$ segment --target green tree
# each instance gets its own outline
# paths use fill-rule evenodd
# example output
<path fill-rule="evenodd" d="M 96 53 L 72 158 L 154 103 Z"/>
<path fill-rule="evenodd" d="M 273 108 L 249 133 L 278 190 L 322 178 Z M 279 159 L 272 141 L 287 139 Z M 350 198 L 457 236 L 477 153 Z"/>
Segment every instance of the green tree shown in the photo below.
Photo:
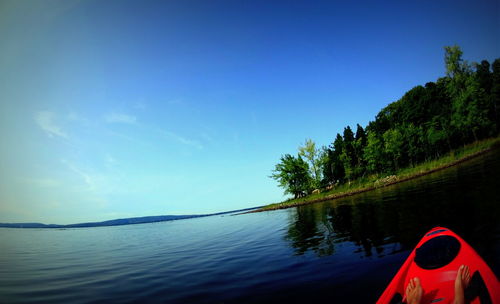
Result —
<path fill-rule="evenodd" d="M 405 125 L 402 129 L 404 140 L 406 144 L 406 151 L 407 157 L 409 161 L 412 166 L 416 164 L 421 158 L 424 152 L 425 135 L 421 126 L 417 127 L 412 123 Z"/>
<path fill-rule="evenodd" d="M 354 151 L 356 159 L 356 165 L 354 174 L 357 178 L 358 177 L 363 175 L 366 169 L 366 165 L 364 157 L 364 149 L 367 143 L 367 139 L 365 131 L 361 125 L 357 124 L 357 128 L 354 142 L 353 143 Z"/>
<path fill-rule="evenodd" d="M 385 151 L 390 158 L 392 159 L 393 163 L 393 169 L 398 170 L 401 160 L 403 148 L 404 143 L 403 136 L 399 129 L 390 129 L 384 133 L 383 137 L 384 141 L 384 145 Z"/>
<path fill-rule="evenodd" d="M 479 81 L 476 75 L 472 73 L 471 67 L 461 59 L 462 52 L 458 46 L 452 47 L 445 47 L 445 61 L 447 68 L 447 75 L 451 78 L 447 88 L 452 101 L 452 109 L 451 124 L 459 133 L 464 144 L 471 141 L 472 139 L 476 140 L 485 133 L 491 125 L 488 119 L 488 102 L 484 90 L 481 90 Z"/>
<path fill-rule="evenodd" d="M 478 80 L 480 87 L 484 90 L 486 94 L 490 94 L 491 89 L 492 85 L 492 74 L 490 70 L 490 63 L 486 60 L 482 60 L 480 64 L 475 64 L 476 70 L 476 76 Z"/>
<path fill-rule="evenodd" d="M 456 45 L 452 46 L 444 46 L 445 52 L 445 57 L 446 75 L 452 79 L 456 79 L 465 73 L 469 72 L 470 68 L 467 62 L 462 59 L 463 52 L 461 50 L 459 46 Z"/>
<path fill-rule="evenodd" d="M 295 198 L 301 197 L 309 193 L 311 189 L 311 178 L 308 164 L 299 156 L 295 157 L 289 154 L 286 154 L 280 158 L 280 163 L 276 164 L 275 169 L 270 177 L 278 181 L 280 187 L 285 189 L 284 194 L 293 194 Z"/>
<path fill-rule="evenodd" d="M 324 157 L 322 164 L 322 170 L 323 176 L 322 185 L 325 186 L 332 184 L 334 184 L 336 178 L 334 173 L 335 169 L 335 162 L 339 160 L 335 160 L 334 150 L 329 147 L 330 148 L 325 148 L 324 155 L 323 153 Z"/>
<path fill-rule="evenodd" d="M 299 155 L 307 160 L 309 164 L 310 172 L 312 178 L 313 182 L 312 188 L 318 188 L 322 179 L 321 174 L 321 164 L 322 158 L 321 152 L 316 146 L 314 141 L 310 139 L 306 139 L 304 145 L 299 147 Z"/>
<path fill-rule="evenodd" d="M 372 173 L 381 172 L 385 170 L 385 160 L 383 140 L 378 136 L 376 132 L 369 131 L 367 137 L 367 144 L 364 150 L 365 159 L 367 163 L 367 170 Z"/>
<path fill-rule="evenodd" d="M 318 165 L 320 173 L 321 178 L 319 182 L 316 186 L 315 188 L 318 188 L 325 187 L 330 184 L 331 184 L 330 179 L 331 178 L 326 177 L 324 173 L 329 174 L 329 172 L 327 172 L 327 168 L 329 165 L 331 152 L 329 147 L 322 146 L 322 147 L 319 151 L 318 161 Z M 333 172 L 330 167 L 330 172 L 333 173 Z"/>
<path fill-rule="evenodd" d="M 406 93 L 404 95 L 398 102 L 399 104 L 398 113 L 395 113 L 394 118 L 394 124 L 412 123 L 416 125 L 423 123 L 427 117 L 427 110 L 431 101 L 428 95 L 428 91 L 425 87 L 421 86 L 416 86 Z"/>
<path fill-rule="evenodd" d="M 355 137 L 354 139 L 354 134 L 349 126 L 344 128 L 343 137 L 343 143 L 342 152 L 340 156 L 340 159 L 344 166 L 345 176 L 349 181 L 355 177 L 355 169 L 357 161 L 354 145 Z"/>
<path fill-rule="evenodd" d="M 449 150 L 448 139 L 447 132 L 443 129 L 440 126 L 438 118 L 436 118 L 428 124 L 427 130 L 424 135 L 425 137 L 424 142 L 426 142 L 426 155 L 429 157 L 439 157 L 442 152 Z"/>
<path fill-rule="evenodd" d="M 345 169 L 343 164 L 341 160 L 341 156 L 343 152 L 344 143 L 343 138 L 338 132 L 333 143 L 333 156 L 332 161 L 334 165 L 333 166 L 333 176 L 335 177 L 335 181 L 333 182 L 338 182 L 343 183 L 345 179 Z"/>
<path fill-rule="evenodd" d="M 487 130 L 490 125 L 488 118 L 488 109 L 487 100 L 484 92 L 480 90 L 479 84 L 476 78 L 472 75 L 468 75 L 463 84 L 463 89 L 453 98 L 451 122 L 452 126 L 456 128 L 462 135 L 463 143 L 471 142 L 472 138 L 476 141 Z"/>
<path fill-rule="evenodd" d="M 341 183 L 344 181 L 345 173 L 343 164 L 340 157 L 342 156 L 343 139 L 341 135 L 337 134 L 335 141 L 327 148 L 324 148 L 323 157 L 322 167 L 323 177 L 322 184 L 323 186 L 332 185 L 336 183 Z"/>

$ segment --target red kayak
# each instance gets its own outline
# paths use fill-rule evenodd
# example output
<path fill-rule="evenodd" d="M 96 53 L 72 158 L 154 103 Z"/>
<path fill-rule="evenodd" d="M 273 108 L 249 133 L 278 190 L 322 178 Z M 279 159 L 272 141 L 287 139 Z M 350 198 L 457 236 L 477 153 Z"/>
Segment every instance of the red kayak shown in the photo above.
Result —
<path fill-rule="evenodd" d="M 469 285 L 465 290 L 466 302 L 473 303 L 500 303 L 500 284 L 494 273 L 470 245 L 449 229 L 437 226 L 427 233 L 420 241 L 399 270 L 377 302 L 378 303 L 403 303 L 406 286 L 411 278 L 419 277 L 423 291 L 421 304 L 432 303 L 452 303 L 454 299 L 454 284 L 458 269 L 462 265 L 468 265 L 472 277 Z"/>

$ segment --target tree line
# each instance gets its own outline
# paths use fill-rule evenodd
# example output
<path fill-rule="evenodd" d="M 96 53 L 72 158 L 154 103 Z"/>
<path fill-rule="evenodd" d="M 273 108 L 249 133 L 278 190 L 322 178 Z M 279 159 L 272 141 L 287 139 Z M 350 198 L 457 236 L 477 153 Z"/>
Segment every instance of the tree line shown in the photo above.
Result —
<path fill-rule="evenodd" d="M 280 187 L 284 188 L 286 194 L 290 194 L 297 198 L 310 194 L 314 189 L 328 188 L 373 174 L 391 174 L 402 168 L 415 165 L 423 161 L 434 159 L 456 148 L 481 139 L 498 135 L 500 130 L 500 58 L 495 59 L 491 65 L 487 60 L 471 64 L 461 58 L 463 54 L 459 46 L 446 46 L 445 53 L 446 76 L 440 78 L 436 81 L 417 86 L 406 92 L 402 98 L 383 108 L 365 128 L 357 124 L 355 132 L 349 126 L 345 127 L 342 134 L 338 133 L 331 145 L 318 148 L 310 138 L 300 147 L 297 155 L 285 154 L 276 165 L 270 177 L 278 181 Z"/>

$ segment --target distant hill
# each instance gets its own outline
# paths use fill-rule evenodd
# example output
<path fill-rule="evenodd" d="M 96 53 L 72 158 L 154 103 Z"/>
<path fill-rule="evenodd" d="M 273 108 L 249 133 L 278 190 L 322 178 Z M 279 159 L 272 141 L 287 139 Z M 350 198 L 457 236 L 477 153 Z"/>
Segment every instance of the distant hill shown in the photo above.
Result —
<path fill-rule="evenodd" d="M 99 222 L 92 222 L 82 223 L 63 225 L 54 224 L 32 223 L 0 223 L 0 228 L 76 228 L 93 227 L 112 226 L 125 225 L 149 223 L 194 218 L 228 214 L 233 213 L 246 211 L 256 209 L 261 207 L 253 207 L 255 208 L 250 208 L 231 211 L 215 213 L 211 214 L 193 215 L 167 215 L 153 216 L 137 217 L 111 220 Z"/>

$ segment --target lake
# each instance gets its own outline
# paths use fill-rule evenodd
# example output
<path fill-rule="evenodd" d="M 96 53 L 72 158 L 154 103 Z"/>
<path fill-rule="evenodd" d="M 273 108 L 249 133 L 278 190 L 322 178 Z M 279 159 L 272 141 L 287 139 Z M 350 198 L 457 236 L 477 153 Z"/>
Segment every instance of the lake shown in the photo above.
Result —
<path fill-rule="evenodd" d="M 441 225 L 452 229 L 473 246 L 499 277 L 500 269 L 500 152 L 496 151 L 474 160 L 415 180 L 347 198 L 294 208 L 253 214 L 217 216 L 148 224 L 109 227 L 62 229 L 0 229 L 0 303 L 83 303 L 106 302 L 120 303 L 133 302 L 190 303 L 307 303 L 311 302 L 372 303 L 377 299 L 423 234 L 434 226 Z"/>

